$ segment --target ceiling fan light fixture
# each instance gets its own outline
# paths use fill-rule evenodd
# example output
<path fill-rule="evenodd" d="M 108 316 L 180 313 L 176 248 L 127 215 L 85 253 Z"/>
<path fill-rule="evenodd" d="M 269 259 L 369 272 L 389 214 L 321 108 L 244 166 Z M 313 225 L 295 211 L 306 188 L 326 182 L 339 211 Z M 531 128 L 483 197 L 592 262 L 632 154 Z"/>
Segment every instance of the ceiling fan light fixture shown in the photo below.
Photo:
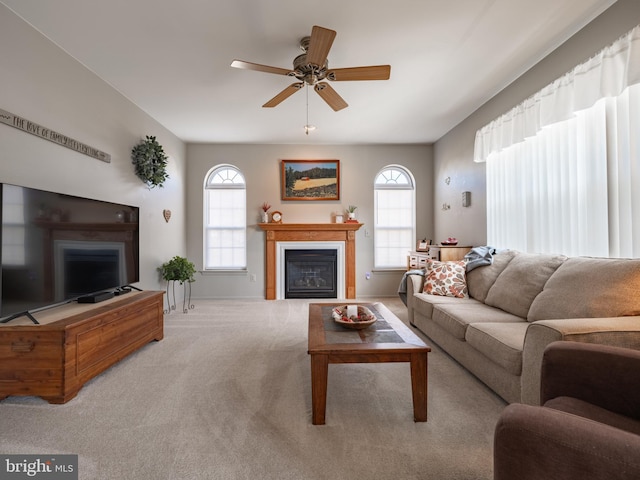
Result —
<path fill-rule="evenodd" d="M 293 69 L 287 69 L 237 60 L 232 61 L 231 67 L 293 77 L 300 82 L 287 87 L 262 106 L 268 108 L 275 107 L 304 86 L 312 87 L 319 96 L 336 112 L 349 106 L 346 102 L 325 80 L 332 82 L 375 80 L 388 80 L 390 76 L 390 65 L 378 65 L 340 68 L 329 70 L 328 55 L 336 35 L 336 31 L 322 27 L 313 26 L 311 35 L 300 39 L 300 49 L 305 52 L 295 57 L 293 63 Z M 310 125 L 307 120 L 306 125 Z"/>

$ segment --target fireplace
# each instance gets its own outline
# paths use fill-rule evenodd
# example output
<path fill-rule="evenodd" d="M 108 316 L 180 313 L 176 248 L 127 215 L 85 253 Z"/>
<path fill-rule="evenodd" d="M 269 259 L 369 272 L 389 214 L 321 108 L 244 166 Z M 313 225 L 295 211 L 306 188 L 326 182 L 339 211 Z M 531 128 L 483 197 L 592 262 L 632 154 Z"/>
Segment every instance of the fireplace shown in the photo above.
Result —
<path fill-rule="evenodd" d="M 345 298 L 345 269 L 344 265 L 345 247 L 344 242 L 329 241 L 325 242 L 303 242 L 287 241 L 285 242 L 277 242 L 276 255 L 276 259 L 277 267 L 276 271 L 277 289 L 276 299 L 295 298 Z M 318 256 L 330 255 L 335 256 L 335 261 L 334 265 L 335 269 L 335 294 L 324 296 L 307 296 L 299 289 L 303 294 L 297 297 L 291 297 L 287 295 L 287 259 L 291 252 L 299 252 L 302 251 L 315 251 Z M 313 282 L 310 278 L 309 282 L 310 286 Z M 311 286 L 307 290 L 307 294 L 312 288 Z M 317 281 L 322 284 L 322 279 Z"/>
<path fill-rule="evenodd" d="M 337 250 L 333 249 L 303 250 L 290 249 L 285 251 L 284 288 L 285 298 L 337 298 Z"/>
<path fill-rule="evenodd" d="M 275 223 L 259 223 L 260 228 L 266 232 L 265 255 L 265 271 L 266 277 L 265 298 L 269 300 L 277 300 L 284 299 L 284 252 L 288 249 L 337 249 L 337 298 L 351 299 L 356 298 L 356 285 L 355 272 L 356 262 L 355 233 L 362 227 L 362 223 L 304 224 L 297 224 Z"/>

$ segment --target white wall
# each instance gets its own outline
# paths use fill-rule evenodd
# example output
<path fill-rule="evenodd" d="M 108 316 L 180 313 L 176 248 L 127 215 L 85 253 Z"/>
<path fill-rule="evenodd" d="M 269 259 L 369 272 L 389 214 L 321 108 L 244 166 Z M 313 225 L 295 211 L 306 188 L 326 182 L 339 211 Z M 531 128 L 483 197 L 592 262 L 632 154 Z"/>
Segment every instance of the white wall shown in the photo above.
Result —
<path fill-rule="evenodd" d="M 399 164 L 409 169 L 414 175 L 417 185 L 417 237 L 433 238 L 432 146 L 423 145 L 351 146 L 276 145 L 218 145 L 190 144 L 187 149 L 188 169 L 187 173 L 188 249 L 189 258 L 202 270 L 203 232 L 203 183 L 208 170 L 219 164 L 233 164 L 245 174 L 247 183 L 248 272 L 237 274 L 199 274 L 193 288 L 193 297 L 210 298 L 247 297 L 264 298 L 264 232 L 257 226 L 261 204 L 266 201 L 283 213 L 283 221 L 289 223 L 330 223 L 333 213 L 343 211 L 350 203 L 358 206 L 357 214 L 359 221 L 365 224 L 356 234 L 356 293 L 358 297 L 394 295 L 402 275 L 399 271 L 387 273 L 373 271 L 373 183 L 375 175 L 386 165 Z M 341 201 L 281 201 L 280 159 L 340 159 L 341 181 Z M 367 271 L 373 272 L 370 280 L 364 279 Z M 250 282 L 250 274 L 256 274 L 256 282 Z"/>
<path fill-rule="evenodd" d="M 434 145 L 435 234 L 438 239 L 455 236 L 463 243 L 475 245 L 486 245 L 486 194 L 485 165 L 473 163 L 473 149 L 476 131 L 570 70 L 640 23 L 640 0 L 618 0 L 615 4 L 544 59 L 449 132 Z M 461 193 L 464 189 L 472 192 L 472 208 L 462 208 L 460 201 Z M 445 201 L 451 203 L 451 209 L 445 211 L 440 208 Z M 445 177 L 451 177 L 450 186 L 444 183 Z"/>
<path fill-rule="evenodd" d="M 140 262 L 141 280 L 138 286 L 144 289 L 161 289 L 165 287 L 159 280 L 156 268 L 173 255 L 186 255 L 184 184 L 186 147 L 181 141 L 112 88 L 25 23 L 4 6 L 0 4 L 0 57 L 1 61 L 0 90 L 0 108 L 110 154 L 112 163 L 105 163 L 0 123 L 0 181 L 80 196 L 140 206 Z M 146 135 L 155 135 L 169 157 L 169 178 L 164 188 L 150 190 L 135 176 L 130 156 L 131 149 Z M 170 223 L 166 224 L 161 213 L 164 208 L 174 211 Z"/>

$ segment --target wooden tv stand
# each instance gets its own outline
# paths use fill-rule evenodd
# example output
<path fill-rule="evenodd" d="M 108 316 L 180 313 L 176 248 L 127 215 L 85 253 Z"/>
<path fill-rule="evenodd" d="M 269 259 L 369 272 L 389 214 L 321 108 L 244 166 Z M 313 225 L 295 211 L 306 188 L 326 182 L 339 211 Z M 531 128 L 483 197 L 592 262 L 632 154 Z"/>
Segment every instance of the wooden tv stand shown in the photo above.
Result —
<path fill-rule="evenodd" d="M 153 291 L 131 292 L 97 304 L 69 304 L 32 314 L 41 324 L 16 324 L 18 319 L 0 326 L 0 400 L 12 395 L 27 396 L 39 396 L 51 403 L 64 403 L 75 397 L 85 383 L 125 357 L 153 340 L 160 341 L 163 337 L 163 292 Z"/>

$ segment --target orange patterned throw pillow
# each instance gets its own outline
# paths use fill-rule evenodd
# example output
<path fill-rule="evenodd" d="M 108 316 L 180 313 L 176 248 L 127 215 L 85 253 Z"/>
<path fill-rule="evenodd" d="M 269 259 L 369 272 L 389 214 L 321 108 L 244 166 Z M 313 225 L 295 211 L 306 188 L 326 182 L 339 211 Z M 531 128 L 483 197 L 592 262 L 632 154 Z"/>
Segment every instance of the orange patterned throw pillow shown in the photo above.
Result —
<path fill-rule="evenodd" d="M 466 261 L 454 261 L 444 262 L 429 260 L 427 264 L 423 292 L 427 294 L 463 298 L 468 297 L 466 278 Z"/>

